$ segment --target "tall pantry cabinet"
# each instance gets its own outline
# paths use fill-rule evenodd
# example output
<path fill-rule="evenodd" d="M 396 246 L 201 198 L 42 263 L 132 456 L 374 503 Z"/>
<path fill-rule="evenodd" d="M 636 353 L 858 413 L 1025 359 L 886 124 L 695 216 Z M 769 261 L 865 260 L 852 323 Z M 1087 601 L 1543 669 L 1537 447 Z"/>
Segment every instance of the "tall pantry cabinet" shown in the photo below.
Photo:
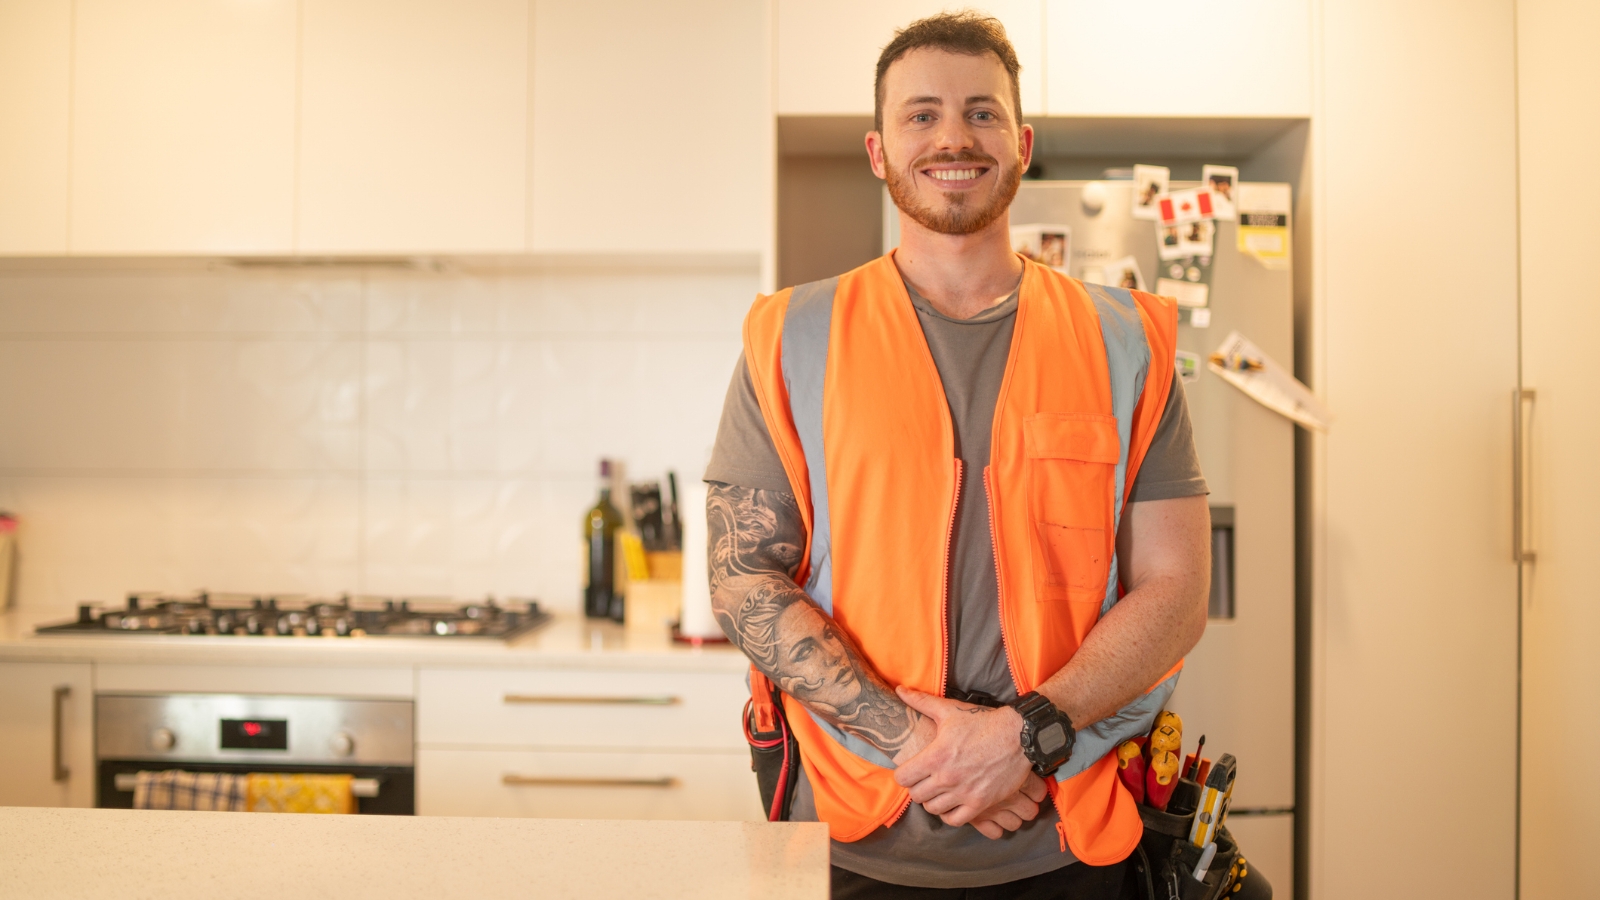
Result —
<path fill-rule="evenodd" d="M 1593 895 L 1594 881 L 1589 860 L 1598 830 L 1593 816 L 1600 807 L 1600 783 L 1594 776 L 1593 748 L 1600 746 L 1595 686 L 1600 683 L 1600 594 L 1592 567 L 1600 540 L 1600 395 L 1594 375 L 1596 350 L 1600 345 L 1600 283 L 1594 272 L 1593 210 L 1600 207 L 1600 184 L 1594 173 L 1594 148 L 1600 145 L 1600 125 L 1591 113 L 1594 98 L 1600 97 L 1600 7 L 1588 0 L 1519 0 L 1517 7 L 1521 229 L 1521 471 L 1523 672 L 1520 884 L 1522 900 L 1548 900 Z"/>

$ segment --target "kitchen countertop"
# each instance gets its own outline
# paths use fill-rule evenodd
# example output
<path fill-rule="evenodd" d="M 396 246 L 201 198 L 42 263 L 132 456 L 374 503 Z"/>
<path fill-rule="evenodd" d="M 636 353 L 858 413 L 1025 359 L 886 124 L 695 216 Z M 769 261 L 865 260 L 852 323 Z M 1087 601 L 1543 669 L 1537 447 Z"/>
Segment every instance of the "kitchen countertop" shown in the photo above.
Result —
<path fill-rule="evenodd" d="M 823 900 L 828 894 L 829 849 L 826 826 L 815 823 L 614 821 L 426 817 L 332 816 L 84 809 L 0 808 L 0 897 L 191 898 L 381 898 L 465 897 L 486 898 L 770 898 L 774 900 Z"/>
<path fill-rule="evenodd" d="M 664 628 L 657 632 L 630 631 L 615 623 L 590 621 L 571 613 L 557 613 L 551 622 L 508 643 L 492 639 L 382 637 L 326 638 L 82 635 L 35 635 L 35 626 L 74 620 L 76 609 L 23 609 L 0 613 L 0 661 L 77 662 L 136 664 L 356 667 L 365 668 L 392 666 L 586 668 L 738 672 L 749 668 L 744 656 L 727 644 L 694 647 L 673 642 Z"/>

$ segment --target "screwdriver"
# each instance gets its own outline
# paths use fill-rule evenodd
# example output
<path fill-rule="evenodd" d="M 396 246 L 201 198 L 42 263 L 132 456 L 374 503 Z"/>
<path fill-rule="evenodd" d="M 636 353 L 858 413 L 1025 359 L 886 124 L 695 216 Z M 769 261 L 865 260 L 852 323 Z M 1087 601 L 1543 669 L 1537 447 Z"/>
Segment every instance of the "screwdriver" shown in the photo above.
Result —
<path fill-rule="evenodd" d="M 1149 769 L 1146 780 L 1146 803 L 1158 809 L 1165 810 L 1178 782 L 1182 736 L 1182 720 L 1178 715 L 1169 711 L 1164 711 L 1158 715 L 1149 740 Z"/>
<path fill-rule="evenodd" d="M 1119 779 L 1132 795 L 1135 802 L 1141 803 L 1145 802 L 1146 774 L 1146 765 L 1143 754 L 1146 738 L 1140 737 L 1123 742 L 1116 750 Z"/>

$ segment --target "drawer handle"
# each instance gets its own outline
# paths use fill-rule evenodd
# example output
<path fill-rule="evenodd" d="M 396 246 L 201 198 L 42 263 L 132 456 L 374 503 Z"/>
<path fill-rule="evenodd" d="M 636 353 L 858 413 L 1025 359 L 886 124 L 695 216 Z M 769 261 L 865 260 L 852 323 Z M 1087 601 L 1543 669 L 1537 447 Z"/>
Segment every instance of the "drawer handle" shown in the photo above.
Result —
<path fill-rule="evenodd" d="M 63 738 L 64 722 L 63 706 L 71 693 L 71 686 L 56 686 L 53 692 L 52 715 L 52 780 L 57 783 L 66 782 L 70 776 L 70 770 L 64 760 Z"/>
<path fill-rule="evenodd" d="M 580 696 L 505 694 L 502 701 L 507 704 L 584 705 L 602 704 L 612 705 L 676 706 L 682 702 L 678 696 Z"/>
<path fill-rule="evenodd" d="M 531 776 L 513 774 L 504 774 L 501 782 L 507 786 L 551 786 L 584 787 L 674 788 L 679 785 L 679 780 L 671 776 L 664 776 L 656 778 L 600 778 Z"/>

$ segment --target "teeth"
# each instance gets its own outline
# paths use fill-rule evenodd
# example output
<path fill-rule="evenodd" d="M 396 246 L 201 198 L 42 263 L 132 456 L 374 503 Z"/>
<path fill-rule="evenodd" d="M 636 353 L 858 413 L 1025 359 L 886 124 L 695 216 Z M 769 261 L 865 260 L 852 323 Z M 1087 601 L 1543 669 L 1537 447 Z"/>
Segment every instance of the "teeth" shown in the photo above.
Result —
<path fill-rule="evenodd" d="M 968 180 L 976 178 L 980 173 L 980 169 L 972 169 L 950 170 L 934 170 L 931 174 L 937 180 L 953 181 L 956 180 Z"/>

